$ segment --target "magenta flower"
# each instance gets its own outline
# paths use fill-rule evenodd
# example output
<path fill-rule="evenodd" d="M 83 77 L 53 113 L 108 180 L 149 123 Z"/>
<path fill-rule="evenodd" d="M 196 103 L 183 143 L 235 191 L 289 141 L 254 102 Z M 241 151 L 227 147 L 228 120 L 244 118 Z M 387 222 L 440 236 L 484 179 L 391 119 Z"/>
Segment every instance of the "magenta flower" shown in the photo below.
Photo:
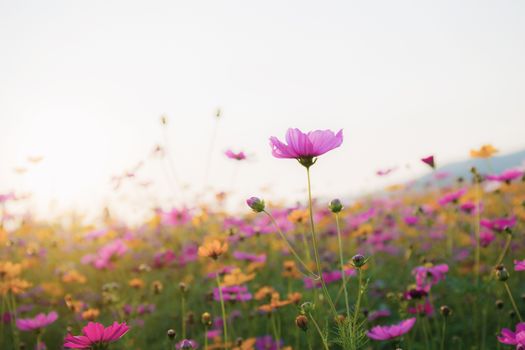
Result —
<path fill-rule="evenodd" d="M 421 288 L 428 292 L 432 286 L 436 284 L 440 281 L 445 279 L 445 276 L 449 269 L 448 264 L 441 264 L 433 266 L 429 267 L 425 266 L 420 266 L 413 269 L 412 273 L 416 279 L 416 283 L 417 287 Z"/>
<path fill-rule="evenodd" d="M 195 341 L 191 339 L 183 339 L 175 345 L 175 349 L 178 350 L 190 350 L 197 349 L 198 347 L 198 343 Z"/>
<path fill-rule="evenodd" d="M 374 340 L 388 340 L 396 338 L 409 332 L 412 328 L 416 322 L 416 318 L 411 318 L 401 322 L 398 324 L 390 326 L 376 326 L 371 329 L 367 334 L 368 337 Z"/>
<path fill-rule="evenodd" d="M 517 271 L 525 271 L 525 260 L 520 261 L 516 260 L 514 260 L 514 270 Z"/>
<path fill-rule="evenodd" d="M 456 191 L 447 193 L 441 198 L 439 199 L 438 203 L 442 206 L 444 206 L 452 202 L 456 203 L 466 192 L 467 190 L 463 188 Z"/>
<path fill-rule="evenodd" d="M 65 338 L 64 343 L 64 347 L 78 349 L 89 349 L 96 345 L 99 346 L 106 346 L 110 343 L 119 340 L 122 336 L 128 332 L 129 328 L 125 323 L 121 323 L 114 322 L 113 325 L 106 327 L 99 323 L 89 322 L 87 326 L 83 327 L 82 331 L 83 335 L 75 336 L 68 334 Z"/>
<path fill-rule="evenodd" d="M 481 246 L 485 248 L 485 247 L 489 246 L 491 242 L 495 239 L 495 235 L 490 231 L 481 231 L 480 234 L 480 242 Z"/>
<path fill-rule="evenodd" d="M 236 251 L 232 254 L 234 258 L 240 260 L 245 260 L 251 262 L 263 263 L 266 262 L 266 258 L 267 258 L 266 254 L 264 254 L 258 255 L 240 251 Z"/>
<path fill-rule="evenodd" d="M 242 286 L 222 286 L 221 289 L 224 300 L 229 301 L 248 301 L 252 299 L 252 294 L 248 292 L 248 288 L 246 286 Z M 220 296 L 218 288 L 214 288 L 213 291 L 214 301 L 220 301 Z"/>
<path fill-rule="evenodd" d="M 509 183 L 513 180 L 517 179 L 523 176 L 525 173 L 524 171 L 517 169 L 510 169 L 505 171 L 498 175 L 488 175 L 487 174 L 486 179 L 493 181 L 504 182 Z"/>
<path fill-rule="evenodd" d="M 422 162 L 428 165 L 432 168 L 435 169 L 435 165 L 434 156 L 432 155 L 429 156 L 421 159 Z"/>
<path fill-rule="evenodd" d="M 516 350 L 520 350 L 525 349 L 525 323 L 521 322 L 516 325 L 516 331 L 514 332 L 506 328 L 502 329 L 500 337 L 499 335 L 497 340 L 501 343 L 509 345 L 516 345 Z"/>
<path fill-rule="evenodd" d="M 299 160 L 305 166 L 311 166 L 314 162 L 312 159 L 340 146 L 343 141 L 342 129 L 336 134 L 330 130 L 318 130 L 309 132 L 306 134 L 296 128 L 294 129 L 291 128 L 287 130 L 286 137 L 287 144 L 285 144 L 275 137 L 270 137 L 270 145 L 272 149 L 272 155 L 277 158 L 291 158 Z"/>
<path fill-rule="evenodd" d="M 241 151 L 241 152 L 236 153 L 231 150 L 227 150 L 225 153 L 225 154 L 229 159 L 238 160 L 238 161 L 246 159 L 246 157 L 245 153 Z"/>
<path fill-rule="evenodd" d="M 58 317 L 57 312 L 53 311 L 48 314 L 41 313 L 37 315 L 31 319 L 17 319 L 16 324 L 17 328 L 22 331 L 30 331 L 37 330 L 43 328 L 56 321 Z"/>
<path fill-rule="evenodd" d="M 497 232 L 501 232 L 507 228 L 511 228 L 516 224 L 517 220 L 515 216 L 513 216 L 509 218 L 504 217 L 502 218 L 491 219 L 493 220 L 487 219 L 482 219 L 480 220 L 480 224 L 481 226 L 492 230 Z"/>

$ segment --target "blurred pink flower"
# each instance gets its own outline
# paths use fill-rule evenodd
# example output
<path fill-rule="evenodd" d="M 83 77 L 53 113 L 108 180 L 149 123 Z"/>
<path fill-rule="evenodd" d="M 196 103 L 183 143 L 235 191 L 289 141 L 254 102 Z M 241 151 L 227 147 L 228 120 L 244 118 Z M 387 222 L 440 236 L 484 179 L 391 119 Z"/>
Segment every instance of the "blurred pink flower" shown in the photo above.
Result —
<path fill-rule="evenodd" d="M 494 231 L 500 232 L 506 229 L 507 228 L 511 228 L 516 224 L 517 220 L 515 216 L 513 216 L 509 218 L 504 217 L 502 218 L 491 219 L 493 220 L 487 219 L 481 219 L 479 224 L 483 227 L 490 229 Z"/>
<path fill-rule="evenodd" d="M 520 261 L 516 260 L 514 260 L 514 267 L 515 271 L 525 271 L 525 260 Z"/>
<path fill-rule="evenodd" d="M 445 279 L 445 274 L 448 272 L 449 268 L 447 264 L 442 264 L 433 266 L 429 267 L 425 266 L 420 266 L 413 269 L 412 273 L 416 279 L 416 283 L 417 287 L 422 288 L 428 292 L 432 286 L 436 284 L 440 281 Z"/>
<path fill-rule="evenodd" d="M 442 197 L 439 199 L 438 203 L 442 206 L 452 202 L 456 202 L 465 194 L 467 190 L 463 188 L 456 191 L 447 193 Z"/>
<path fill-rule="evenodd" d="M 238 161 L 246 159 L 246 157 L 245 153 L 241 151 L 241 152 L 236 153 L 231 150 L 227 150 L 225 153 L 226 156 L 230 159 L 238 160 Z"/>
<path fill-rule="evenodd" d="M 435 165 L 434 156 L 432 155 L 429 156 L 421 159 L 422 162 L 428 165 L 432 168 L 435 169 Z"/>
<path fill-rule="evenodd" d="M 31 319 L 17 319 L 16 324 L 17 328 L 22 331 L 30 331 L 37 330 L 43 328 L 56 321 L 58 317 L 57 312 L 53 311 L 48 314 L 41 313 L 37 315 Z"/>
<path fill-rule="evenodd" d="M 495 235 L 492 232 L 488 231 L 483 231 L 481 232 L 480 233 L 480 243 L 482 247 L 486 247 L 495 239 Z"/>
<path fill-rule="evenodd" d="M 505 170 L 505 171 L 498 175 L 487 175 L 486 178 L 488 180 L 501 182 L 505 182 L 509 183 L 513 180 L 520 178 L 525 174 L 524 171 L 517 169 L 508 169 L 510 170 Z"/>
<path fill-rule="evenodd" d="M 286 137 L 287 144 L 285 144 L 275 137 L 270 137 L 270 144 L 273 156 L 277 158 L 312 159 L 340 146 L 343 141 L 342 129 L 336 134 L 330 130 L 318 130 L 309 132 L 306 134 L 296 128 L 294 129 L 291 128 L 287 130 Z"/>
<path fill-rule="evenodd" d="M 114 322 L 113 325 L 106 327 L 99 323 L 89 322 L 87 326 L 83 327 L 82 331 L 83 335 L 75 336 L 68 334 L 65 338 L 64 343 L 64 347 L 78 349 L 90 349 L 95 345 L 101 345 L 106 346 L 110 343 L 119 340 L 122 336 L 128 332 L 129 328 L 125 323 L 121 323 Z"/>
<path fill-rule="evenodd" d="M 416 322 L 416 318 L 411 318 L 401 322 L 398 324 L 390 326 L 376 326 L 371 329 L 367 334 L 368 337 L 374 340 L 388 340 L 396 338 L 409 332 L 412 328 Z"/>
<path fill-rule="evenodd" d="M 498 341 L 501 343 L 511 345 L 517 345 L 516 349 L 521 349 L 525 348 L 525 323 L 521 322 L 516 325 L 516 331 L 514 332 L 504 327 L 501 331 L 501 335 L 498 336 Z"/>
<path fill-rule="evenodd" d="M 185 208 L 177 209 L 179 208 L 172 208 L 170 211 L 161 213 L 162 219 L 163 224 L 170 226 L 181 226 L 186 224 L 191 221 L 192 217 L 190 213 L 189 209 Z"/>

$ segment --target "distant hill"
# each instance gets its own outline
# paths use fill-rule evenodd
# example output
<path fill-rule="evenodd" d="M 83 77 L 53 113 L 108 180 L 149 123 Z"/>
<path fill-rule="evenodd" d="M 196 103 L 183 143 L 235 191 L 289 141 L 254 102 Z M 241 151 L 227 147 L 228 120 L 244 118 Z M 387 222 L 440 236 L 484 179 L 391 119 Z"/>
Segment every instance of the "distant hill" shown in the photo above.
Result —
<path fill-rule="evenodd" d="M 471 158 L 467 160 L 451 163 L 441 166 L 438 163 L 437 173 L 447 173 L 451 175 L 443 181 L 445 185 L 459 177 L 463 177 L 466 179 L 470 179 L 470 170 L 474 165 L 481 174 L 498 174 L 507 169 L 512 168 L 521 167 L 525 165 L 525 150 L 524 150 L 500 156 L 495 156 L 487 160 L 483 159 Z M 420 178 L 415 182 L 419 183 L 426 183 L 432 179 L 433 174 L 429 174 Z"/>

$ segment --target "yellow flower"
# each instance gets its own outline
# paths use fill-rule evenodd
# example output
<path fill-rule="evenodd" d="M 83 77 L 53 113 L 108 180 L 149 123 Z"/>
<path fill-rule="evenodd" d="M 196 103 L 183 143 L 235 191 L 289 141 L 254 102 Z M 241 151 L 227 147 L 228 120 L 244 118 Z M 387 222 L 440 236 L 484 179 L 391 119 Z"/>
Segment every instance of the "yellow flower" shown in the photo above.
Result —
<path fill-rule="evenodd" d="M 493 156 L 495 154 L 499 152 L 498 149 L 497 149 L 490 144 L 485 144 L 478 150 L 471 150 L 469 155 L 473 158 L 489 158 Z"/>

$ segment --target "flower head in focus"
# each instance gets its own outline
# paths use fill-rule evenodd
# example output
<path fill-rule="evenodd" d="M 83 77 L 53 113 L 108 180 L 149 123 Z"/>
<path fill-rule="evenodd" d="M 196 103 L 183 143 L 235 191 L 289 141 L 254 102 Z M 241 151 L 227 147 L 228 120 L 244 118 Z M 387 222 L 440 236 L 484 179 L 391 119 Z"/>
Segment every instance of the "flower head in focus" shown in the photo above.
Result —
<path fill-rule="evenodd" d="M 77 336 L 67 335 L 64 340 L 64 348 L 83 349 L 91 349 L 94 345 L 103 346 L 107 346 L 107 344 L 117 341 L 125 334 L 128 332 L 129 328 L 126 323 L 122 323 L 114 322 L 111 326 L 105 327 L 99 323 L 89 322 L 87 326 L 83 327 L 82 331 L 82 335 Z"/>
<path fill-rule="evenodd" d="M 308 168 L 315 163 L 314 158 L 324 154 L 340 146 L 343 141 L 342 129 L 336 134 L 330 130 L 317 130 L 305 133 L 296 128 L 288 129 L 285 137 L 287 144 L 283 143 L 276 137 L 272 136 L 270 139 L 270 145 L 272 149 L 272 155 L 277 158 L 297 159 L 302 165 Z"/>

